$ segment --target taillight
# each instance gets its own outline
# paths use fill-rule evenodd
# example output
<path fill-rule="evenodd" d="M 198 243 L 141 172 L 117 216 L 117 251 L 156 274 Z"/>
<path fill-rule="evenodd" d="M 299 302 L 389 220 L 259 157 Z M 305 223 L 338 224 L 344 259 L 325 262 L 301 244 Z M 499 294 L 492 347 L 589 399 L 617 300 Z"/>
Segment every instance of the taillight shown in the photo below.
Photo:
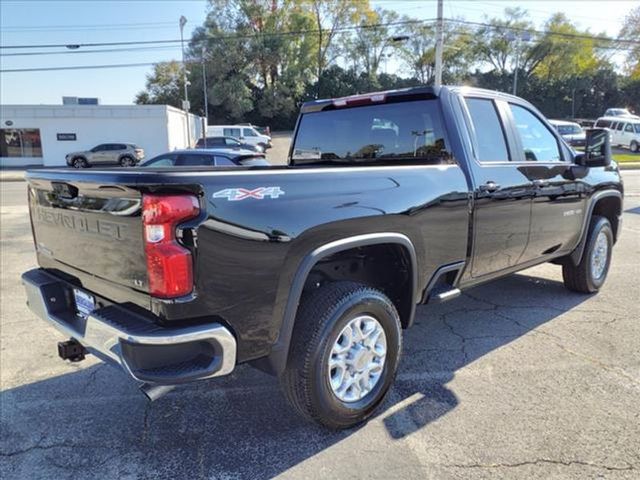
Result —
<path fill-rule="evenodd" d="M 145 247 L 150 294 L 155 297 L 166 298 L 172 298 L 190 294 L 193 289 L 193 269 L 191 252 L 177 242 L 175 232 L 177 224 L 198 215 L 199 207 L 197 197 L 189 195 L 144 195 L 142 216 L 144 228 Z"/>

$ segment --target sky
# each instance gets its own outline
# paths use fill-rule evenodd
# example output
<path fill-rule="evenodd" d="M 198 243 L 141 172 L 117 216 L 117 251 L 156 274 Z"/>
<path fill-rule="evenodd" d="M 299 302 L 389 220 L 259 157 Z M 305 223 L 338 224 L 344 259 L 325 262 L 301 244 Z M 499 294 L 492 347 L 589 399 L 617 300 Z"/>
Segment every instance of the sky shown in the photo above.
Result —
<path fill-rule="evenodd" d="M 204 0 L 131 0 L 127 1 L 77 0 L 73 1 L 35 0 L 0 0 L 0 47 L 0 70 L 47 67 L 109 65 L 127 63 L 146 64 L 180 58 L 180 44 L 155 46 L 129 52 L 90 52 L 91 48 L 83 47 L 74 52 L 67 49 L 7 49 L 8 46 L 58 44 L 70 45 L 79 43 L 172 40 L 180 38 L 179 19 L 182 14 L 188 19 L 185 29 L 185 39 L 189 38 L 193 29 L 202 24 L 207 14 L 208 2 Z M 102 104 L 131 104 L 137 92 L 144 89 L 146 76 L 153 68 L 147 65 L 136 67 L 60 71 L 0 73 L 0 105 L 15 104 L 61 104 L 63 96 L 98 97 Z M 617 34 L 625 16 L 639 1 L 596 0 L 592 1 L 514 0 L 468 1 L 444 0 L 444 17 L 461 17 L 471 21 L 484 21 L 485 15 L 501 17 L 505 7 L 521 7 L 528 10 L 530 19 L 539 27 L 555 12 L 563 12 L 581 27 L 595 33 Z M 371 0 L 371 6 L 385 8 L 419 19 L 429 19 L 436 17 L 436 0 Z M 7 56 L 8 53 L 62 51 L 70 53 L 50 55 Z"/>

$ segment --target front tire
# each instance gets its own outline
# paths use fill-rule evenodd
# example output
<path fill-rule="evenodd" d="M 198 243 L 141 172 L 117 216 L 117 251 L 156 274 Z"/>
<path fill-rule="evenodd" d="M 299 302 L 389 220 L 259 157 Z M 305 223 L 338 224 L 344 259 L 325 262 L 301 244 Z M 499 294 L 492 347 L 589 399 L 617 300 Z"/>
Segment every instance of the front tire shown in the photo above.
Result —
<path fill-rule="evenodd" d="M 296 318 L 287 365 L 281 379 L 282 386 L 289 401 L 301 416 L 333 429 L 349 428 L 369 418 L 382 401 L 394 380 L 401 353 L 401 328 L 399 316 L 393 303 L 379 290 L 353 282 L 337 282 L 328 284 L 309 294 L 302 302 Z"/>
<path fill-rule="evenodd" d="M 607 218 L 599 216 L 593 216 L 588 231 L 585 249 L 580 264 L 574 265 L 569 259 L 564 263 L 562 272 L 565 286 L 570 290 L 582 293 L 595 293 L 601 288 L 605 281 L 610 266 L 613 243 L 613 233 L 611 225 Z"/>
<path fill-rule="evenodd" d="M 640 145 L 638 142 L 634 141 L 632 141 L 630 145 L 630 150 L 635 153 L 638 153 L 640 150 Z"/>

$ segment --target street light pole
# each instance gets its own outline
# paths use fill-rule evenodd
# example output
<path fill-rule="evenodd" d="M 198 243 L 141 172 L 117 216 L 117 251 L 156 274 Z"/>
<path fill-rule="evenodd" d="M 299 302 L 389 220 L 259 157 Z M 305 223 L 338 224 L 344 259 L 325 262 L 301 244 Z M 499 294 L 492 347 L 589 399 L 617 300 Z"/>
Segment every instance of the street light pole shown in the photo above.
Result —
<path fill-rule="evenodd" d="M 439 87 L 442 83 L 443 53 L 443 0 L 438 0 L 437 7 L 436 39 L 435 60 L 435 76 L 434 83 L 435 87 Z"/>
<path fill-rule="evenodd" d="M 181 16 L 179 21 L 180 29 L 181 42 L 182 58 L 183 74 L 184 92 L 183 109 L 185 112 L 186 117 L 187 139 L 186 138 L 187 147 L 191 147 L 191 134 L 189 112 L 190 107 L 188 99 L 187 73 L 185 60 L 184 41 L 184 27 L 187 22 L 186 16 Z"/>

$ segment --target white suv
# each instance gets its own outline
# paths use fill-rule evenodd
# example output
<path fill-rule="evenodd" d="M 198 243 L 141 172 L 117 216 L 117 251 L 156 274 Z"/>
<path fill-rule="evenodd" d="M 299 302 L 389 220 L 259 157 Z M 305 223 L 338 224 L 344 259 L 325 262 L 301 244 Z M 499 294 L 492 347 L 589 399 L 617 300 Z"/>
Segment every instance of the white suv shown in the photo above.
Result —
<path fill-rule="evenodd" d="M 627 147 L 633 152 L 640 152 L 640 119 L 636 119 L 631 117 L 601 117 L 596 122 L 594 128 L 606 128 L 610 130 L 611 134 L 611 144 Z"/>
<path fill-rule="evenodd" d="M 216 125 L 216 126 L 207 126 L 207 136 L 215 137 L 216 136 L 233 137 L 244 143 L 257 146 L 260 146 L 266 149 L 271 147 L 271 137 L 258 133 L 252 126 L 240 125 Z"/>

